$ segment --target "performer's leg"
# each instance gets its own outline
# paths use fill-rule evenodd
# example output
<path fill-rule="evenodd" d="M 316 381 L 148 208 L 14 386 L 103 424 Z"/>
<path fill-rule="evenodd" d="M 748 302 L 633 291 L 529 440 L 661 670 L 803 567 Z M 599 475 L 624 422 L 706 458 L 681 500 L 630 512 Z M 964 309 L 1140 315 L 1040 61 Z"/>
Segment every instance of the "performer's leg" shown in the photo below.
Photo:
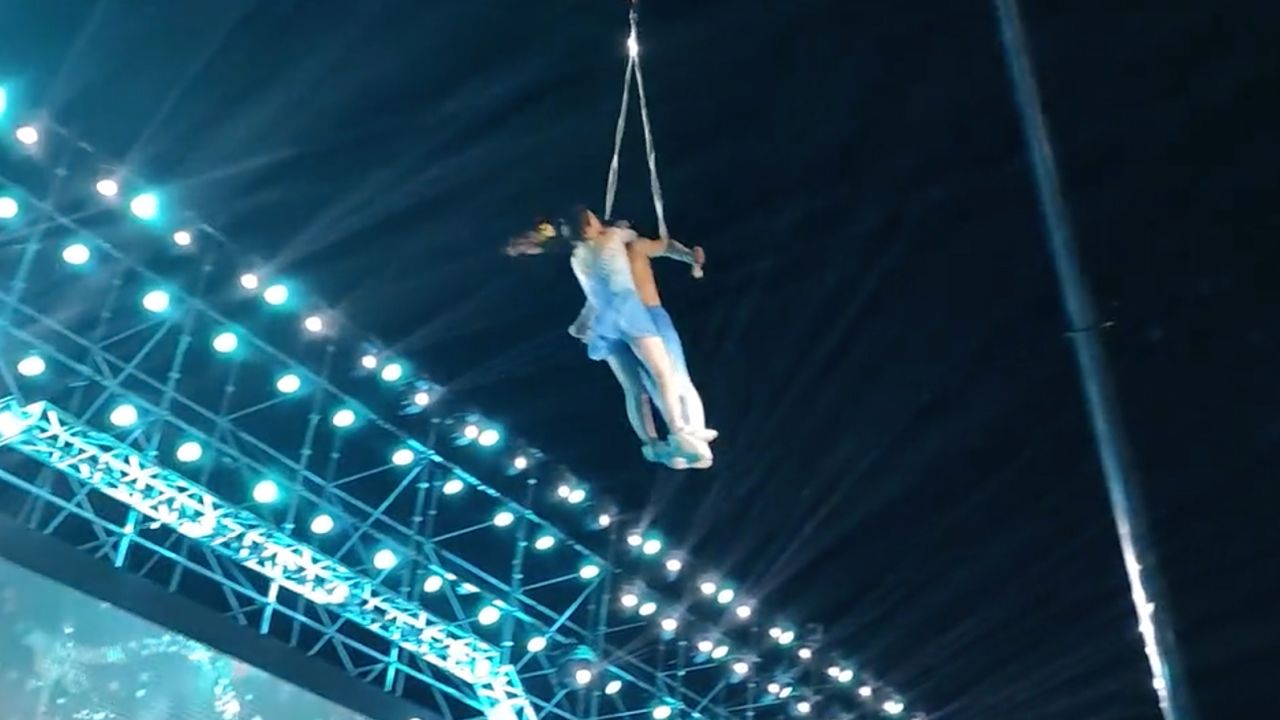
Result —
<path fill-rule="evenodd" d="M 631 345 L 656 384 L 658 406 L 669 429 L 673 448 L 678 448 L 694 460 L 705 461 L 712 459 L 710 450 L 705 441 L 698 440 L 689 434 L 689 426 L 680 416 L 680 398 L 681 382 L 674 372 L 665 345 L 659 336 L 647 336 L 633 339 Z"/>
<path fill-rule="evenodd" d="M 718 436 L 717 432 L 706 427 L 705 411 L 702 400 L 689 374 L 681 339 L 670 316 L 662 306 L 655 306 L 650 308 L 651 315 L 671 358 L 672 369 L 680 385 L 681 405 L 681 416 L 693 435 L 704 441 L 710 442 Z"/>
<path fill-rule="evenodd" d="M 642 367 L 629 346 L 624 343 L 618 343 L 618 349 L 608 357 L 607 361 L 623 390 L 628 420 L 641 443 L 646 445 L 658 440 L 657 433 L 649 405 L 649 399 L 644 389 L 641 379 Z"/>

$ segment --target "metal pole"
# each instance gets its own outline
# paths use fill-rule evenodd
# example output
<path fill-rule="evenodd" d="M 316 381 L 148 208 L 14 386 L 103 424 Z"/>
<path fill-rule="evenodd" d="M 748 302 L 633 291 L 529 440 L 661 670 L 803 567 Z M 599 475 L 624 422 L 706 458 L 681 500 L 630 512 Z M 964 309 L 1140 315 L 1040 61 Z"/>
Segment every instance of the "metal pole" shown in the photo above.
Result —
<path fill-rule="evenodd" d="M 1194 712 L 1183 680 L 1165 600 L 1158 596 L 1163 588 L 1155 562 L 1137 486 L 1137 471 L 1120 413 L 1113 380 L 1099 334 L 1101 320 L 1083 270 L 1070 225 L 1025 34 L 1016 0 L 994 0 L 1001 28 L 1005 57 L 1034 171 L 1041 210 L 1065 308 L 1070 324 L 1070 334 L 1088 413 L 1101 464 L 1133 600 L 1158 702 L 1165 720 L 1193 720 Z"/>

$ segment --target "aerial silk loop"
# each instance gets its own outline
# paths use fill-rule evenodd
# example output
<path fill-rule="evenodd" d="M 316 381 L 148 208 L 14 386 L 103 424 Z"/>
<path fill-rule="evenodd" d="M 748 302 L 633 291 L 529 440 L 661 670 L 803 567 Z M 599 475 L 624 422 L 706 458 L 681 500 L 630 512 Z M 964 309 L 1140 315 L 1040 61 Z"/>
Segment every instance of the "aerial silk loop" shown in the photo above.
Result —
<path fill-rule="evenodd" d="M 634 3 L 630 12 L 630 33 L 628 39 L 629 58 L 627 64 L 620 111 L 615 132 L 615 143 L 607 180 L 604 214 L 606 221 L 611 219 L 616 195 L 621 147 L 625 131 L 630 102 L 633 77 L 637 93 L 644 134 L 651 189 L 660 238 L 669 238 L 665 217 L 663 197 L 657 171 L 656 156 L 639 54 L 637 22 L 637 15 Z"/>

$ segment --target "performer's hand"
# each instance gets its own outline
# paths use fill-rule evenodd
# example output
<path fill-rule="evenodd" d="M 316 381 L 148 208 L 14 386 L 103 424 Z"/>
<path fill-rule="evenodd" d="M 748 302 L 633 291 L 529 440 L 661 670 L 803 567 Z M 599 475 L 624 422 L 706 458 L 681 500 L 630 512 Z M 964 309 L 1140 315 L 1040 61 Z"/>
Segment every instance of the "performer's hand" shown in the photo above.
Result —
<path fill-rule="evenodd" d="M 706 260 L 706 255 L 704 249 L 700 246 L 695 246 L 692 251 L 694 262 L 692 269 L 692 276 L 696 279 L 701 279 L 704 275 L 703 267 Z"/>

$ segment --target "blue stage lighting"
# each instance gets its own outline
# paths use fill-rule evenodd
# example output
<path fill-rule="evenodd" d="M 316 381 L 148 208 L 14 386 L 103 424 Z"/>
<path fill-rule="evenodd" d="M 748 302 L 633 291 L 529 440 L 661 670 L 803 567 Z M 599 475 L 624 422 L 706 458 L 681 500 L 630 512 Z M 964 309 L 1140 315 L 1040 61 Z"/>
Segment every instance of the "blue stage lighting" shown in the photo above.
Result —
<path fill-rule="evenodd" d="M 679 622 L 677 618 L 673 617 L 665 617 L 660 623 L 662 630 L 668 633 L 673 633 L 679 628 Z"/>
<path fill-rule="evenodd" d="M 479 433 L 476 439 L 477 443 L 484 447 L 491 447 L 497 444 L 500 439 L 500 434 L 497 430 L 489 428 L 484 430 Z"/>
<path fill-rule="evenodd" d="M 403 377 L 404 373 L 403 367 L 400 363 L 392 362 L 382 367 L 380 374 L 381 380 L 388 383 L 393 383 L 398 381 Z"/>
<path fill-rule="evenodd" d="M 751 617 L 753 611 L 751 606 L 747 604 L 740 604 L 735 609 L 735 613 L 739 619 L 745 620 Z"/>
<path fill-rule="evenodd" d="M 19 205 L 16 199 L 9 196 L 0 196 L 0 219 L 13 219 L 19 214 Z"/>
<path fill-rule="evenodd" d="M 545 551 L 551 549 L 556 544 L 556 540 L 554 536 L 546 534 L 537 538 L 534 543 L 534 549 L 541 551 Z"/>
<path fill-rule="evenodd" d="M 137 409 L 131 404 L 123 403 L 116 406 L 110 413 L 108 417 L 109 422 L 113 425 L 121 428 L 130 426 L 138 422 L 139 416 Z"/>
<path fill-rule="evenodd" d="M 384 548 L 377 551 L 373 558 L 373 564 L 376 569 L 382 571 L 390 570 L 397 564 L 398 560 L 397 556 L 392 550 Z"/>
<path fill-rule="evenodd" d="M 62 252 L 62 258 L 67 264 L 75 266 L 83 265 L 89 261 L 91 254 L 89 248 L 82 243 L 72 243 L 64 248 Z"/>
<path fill-rule="evenodd" d="M 337 428 L 349 428 L 354 424 L 356 417 L 354 411 L 347 408 L 343 408 L 338 410 L 332 415 L 331 420 L 332 425 Z"/>
<path fill-rule="evenodd" d="M 225 331 L 216 335 L 212 340 L 212 346 L 215 351 L 222 354 L 227 354 L 235 351 L 238 346 L 238 338 L 235 333 L 229 331 Z"/>
<path fill-rule="evenodd" d="M 864 685 L 859 688 L 858 693 L 860 697 L 867 698 L 871 697 L 873 693 L 873 689 L 868 685 Z"/>
<path fill-rule="evenodd" d="M 501 617 L 501 612 L 499 608 L 493 604 L 489 604 L 480 610 L 477 616 L 477 620 L 480 625 L 487 626 L 497 623 Z"/>
<path fill-rule="evenodd" d="M 161 313 L 166 311 L 170 306 L 170 296 L 166 291 L 160 290 L 152 290 L 145 294 L 142 299 L 142 306 L 148 311 L 154 313 Z"/>
<path fill-rule="evenodd" d="M 607 683 L 604 689 L 604 693 L 607 695 L 614 695 L 621 691 L 623 685 L 620 680 L 614 679 Z"/>
<path fill-rule="evenodd" d="M 545 649 L 547 645 L 547 639 L 543 636 L 540 635 L 531 637 L 527 642 L 526 647 L 527 651 L 531 653 L 538 653 Z"/>
<path fill-rule="evenodd" d="M 855 672 L 851 669 L 845 668 L 841 670 L 836 678 L 839 683 L 846 684 L 852 682 Z"/>
<path fill-rule="evenodd" d="M 362 367 L 368 370 L 377 369 L 379 361 L 376 355 L 370 354 L 366 354 L 361 357 L 360 362 Z"/>
<path fill-rule="evenodd" d="M 593 564 L 586 564 L 581 566 L 578 573 L 580 577 L 585 580 L 590 580 L 596 578 L 600 573 L 600 566 Z"/>
<path fill-rule="evenodd" d="M 271 480 L 262 480 L 255 485 L 252 492 L 253 499 L 257 502 L 263 504 L 268 504 L 276 502 L 279 498 L 280 492 L 278 484 Z"/>
<path fill-rule="evenodd" d="M 600 513 L 596 519 L 596 525 L 600 528 L 607 528 L 611 525 L 613 520 L 611 515 L 608 513 Z"/>
<path fill-rule="evenodd" d="M 638 611 L 639 615 L 645 617 L 652 615 L 657 611 L 657 603 L 650 601 L 644 603 L 639 606 Z"/>
<path fill-rule="evenodd" d="M 322 317 L 318 315 L 312 315 L 305 318 L 303 325 L 308 332 L 315 333 L 321 333 L 324 329 L 324 321 Z"/>
<path fill-rule="evenodd" d="M 567 503 L 574 505 L 580 504 L 586 500 L 586 491 L 581 488 L 574 488 L 567 497 Z"/>
<path fill-rule="evenodd" d="M 446 495 L 452 495 L 460 493 L 464 489 L 465 485 L 462 480 L 456 478 L 452 478 L 445 482 L 442 488 L 443 493 Z"/>
<path fill-rule="evenodd" d="M 810 701 L 804 700 L 796 702 L 795 706 L 796 712 L 801 715 L 806 715 L 810 713 L 812 709 L 812 705 Z"/>
<path fill-rule="evenodd" d="M 463 430 L 463 436 L 468 440 L 476 440 L 479 436 L 481 432 L 480 428 L 473 423 L 470 423 L 465 426 Z"/>
<path fill-rule="evenodd" d="M 716 599 L 719 604 L 726 605 L 733 601 L 736 592 L 730 588 L 724 588 L 717 594 Z"/>
<path fill-rule="evenodd" d="M 153 193 L 148 192 L 137 195 L 130 202 L 130 211 L 138 218 L 144 220 L 151 220 L 156 218 L 159 212 L 159 198 Z"/>
<path fill-rule="evenodd" d="M 20 360 L 16 365 L 16 369 L 19 374 L 24 377 L 35 377 L 40 375 L 46 371 L 46 363 L 39 355 L 31 354 Z"/>
<path fill-rule="evenodd" d="M 740 660 L 733 663 L 732 668 L 734 673 L 740 676 L 746 676 L 750 671 L 750 665 L 745 661 Z"/>
<path fill-rule="evenodd" d="M 288 301 L 289 293 L 287 286 L 280 284 L 274 284 L 263 290 L 263 297 L 264 301 L 273 306 L 279 306 Z"/>
<path fill-rule="evenodd" d="M 425 391 L 418 391 L 413 395 L 412 400 L 414 404 L 419 407 L 424 407 L 431 403 L 431 397 L 429 393 Z"/>
<path fill-rule="evenodd" d="M 704 639 L 699 641 L 696 645 L 697 650 L 701 653 L 706 654 L 710 654 L 713 650 L 715 646 L 713 641 L 709 639 Z"/>
<path fill-rule="evenodd" d="M 662 548 L 662 542 L 657 539 L 650 539 L 643 542 L 642 549 L 643 554 L 652 556 L 660 552 Z"/>
<path fill-rule="evenodd" d="M 523 455 L 517 455 L 512 461 L 512 466 L 515 471 L 522 471 L 528 468 L 529 462 L 527 457 Z"/>
<path fill-rule="evenodd" d="M 245 273 L 240 276 L 239 280 L 240 286 L 246 290 L 253 291 L 259 287 L 260 281 L 258 275 L 251 273 Z"/>
<path fill-rule="evenodd" d="M 276 389 L 283 394 L 291 394 L 297 392 L 301 386 L 301 380 L 296 374 L 290 373 L 279 376 L 276 382 Z"/>
<path fill-rule="evenodd" d="M 8 99 L 7 89 L 0 85 L 0 115 L 3 115 L 7 109 Z"/>
<path fill-rule="evenodd" d="M 192 463 L 200 460 L 203 455 L 203 448 L 198 442 L 190 440 L 182 443 L 178 446 L 175 452 L 175 456 L 178 461 L 185 463 Z"/>
<path fill-rule="evenodd" d="M 171 237 L 174 244 L 180 247 L 189 247 L 193 242 L 193 236 L 191 232 L 186 230 L 178 230 L 173 233 Z"/>
<path fill-rule="evenodd" d="M 110 178 L 103 178 L 96 183 L 95 190 L 104 197 L 114 197 L 118 195 L 120 187 L 117 181 Z"/>
<path fill-rule="evenodd" d="M 594 673 L 590 668 L 582 667 L 576 670 L 574 674 L 574 681 L 580 686 L 585 686 L 591 683 L 594 678 Z"/>
<path fill-rule="evenodd" d="M 39 130 L 35 126 L 29 125 L 23 125 L 16 129 L 15 133 L 15 137 L 21 144 L 29 146 L 34 145 L 39 142 L 40 138 Z"/>
<path fill-rule="evenodd" d="M 625 592 L 619 597 L 620 604 L 624 607 L 629 609 L 634 608 L 639 604 L 640 600 L 638 595 L 633 592 Z"/>
<path fill-rule="evenodd" d="M 711 658 L 715 660 L 720 660 L 727 656 L 729 652 L 729 647 L 726 645 L 719 645 L 714 648 L 711 653 Z"/>
<path fill-rule="evenodd" d="M 495 514 L 492 521 L 494 525 L 500 528 L 510 526 L 514 521 L 515 517 L 513 513 L 504 510 Z"/>
<path fill-rule="evenodd" d="M 674 574 L 679 573 L 683 568 L 683 562 L 680 558 L 672 557 L 666 560 L 664 565 L 667 571 Z"/>
<path fill-rule="evenodd" d="M 394 465 L 401 466 L 406 466 L 412 463 L 415 459 L 415 453 L 410 448 L 401 448 L 392 453 L 391 460 Z"/>
<path fill-rule="evenodd" d="M 892 699 L 883 703 L 882 708 L 885 712 L 892 716 L 900 715 L 905 710 L 905 706 L 900 700 Z"/>
<path fill-rule="evenodd" d="M 717 590 L 717 586 L 713 581 L 707 580 L 700 584 L 699 588 L 702 593 L 707 596 L 712 596 L 716 594 Z"/>
<path fill-rule="evenodd" d="M 432 574 L 424 580 L 423 586 L 423 590 L 428 593 L 435 593 L 442 589 L 444 584 L 444 580 L 441 576 Z"/>
<path fill-rule="evenodd" d="M 322 513 L 313 517 L 310 523 L 310 531 L 317 535 L 325 535 L 332 531 L 335 527 L 335 522 L 331 515 Z"/>
<path fill-rule="evenodd" d="M 670 705 L 662 704 L 654 707 L 651 713 L 653 720 L 668 720 L 671 716 L 673 711 Z"/>

